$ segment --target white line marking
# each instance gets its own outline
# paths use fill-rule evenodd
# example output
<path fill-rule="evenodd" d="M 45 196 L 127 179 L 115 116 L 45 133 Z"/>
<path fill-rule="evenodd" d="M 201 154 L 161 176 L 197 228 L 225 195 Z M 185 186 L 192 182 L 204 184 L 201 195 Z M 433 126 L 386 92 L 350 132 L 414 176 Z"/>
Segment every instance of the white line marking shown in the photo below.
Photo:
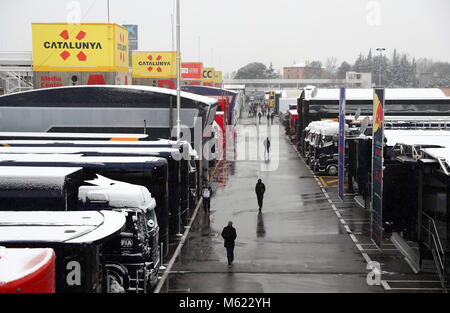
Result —
<path fill-rule="evenodd" d="M 440 283 L 440 281 L 434 280 L 385 280 L 389 282 L 404 283 Z"/>
<path fill-rule="evenodd" d="M 338 210 L 335 204 L 331 201 L 329 201 L 332 207 L 336 214 L 340 219 L 341 223 L 344 224 L 345 229 L 356 246 L 361 252 L 362 255 L 366 262 L 366 263 L 370 263 L 371 261 L 370 256 L 369 258 L 368 254 L 363 252 L 362 244 L 357 244 L 358 241 L 348 226 L 343 218 L 341 218 L 341 215 Z M 321 190 L 329 200 L 331 200 L 327 192 L 313 171 L 308 167 L 306 163 L 301 156 L 299 151 L 294 147 L 294 148 L 298 155 L 301 160 L 310 171 L 313 176 L 315 179 L 318 185 Z M 387 282 L 385 281 L 381 281 L 382 286 L 383 285 L 384 290 L 391 290 L 391 288 Z M 339 202 L 340 205 L 343 202 Z M 357 234 L 362 234 L 360 233 L 354 233 Z"/>
<path fill-rule="evenodd" d="M 368 264 L 369 262 L 370 264 L 371 260 L 370 258 L 366 253 L 362 253 L 362 255 Z"/>
<path fill-rule="evenodd" d="M 378 249 L 372 249 L 364 248 L 365 251 L 381 251 Z M 387 249 L 383 248 L 383 251 L 399 251 L 396 249 Z"/>
<path fill-rule="evenodd" d="M 384 289 L 387 290 L 391 290 L 391 288 L 387 282 L 383 280 L 381 280 L 381 284 Z"/>
<path fill-rule="evenodd" d="M 355 243 L 359 242 L 358 241 L 355 235 L 354 234 L 350 234 L 350 236 L 353 242 Z"/>
<path fill-rule="evenodd" d="M 439 288 L 392 288 L 392 287 L 388 290 L 401 290 L 418 291 L 442 291 L 445 289 Z"/>
<path fill-rule="evenodd" d="M 170 271 L 174 264 L 176 259 L 180 253 L 188 235 L 193 222 L 195 219 L 199 209 L 202 203 L 202 198 L 200 198 L 200 199 L 189 223 L 189 228 L 186 228 L 186 229 L 180 242 L 170 261 L 159 282 L 154 291 L 154 293 L 160 293 L 160 291 L 165 282 Z"/>
<path fill-rule="evenodd" d="M 361 245 L 370 245 L 375 246 L 375 244 L 373 243 L 361 243 Z M 383 243 L 383 246 L 389 246 L 387 245 L 393 246 L 394 244 Z"/>
<path fill-rule="evenodd" d="M 347 233 L 350 233 L 348 234 L 352 233 L 349 227 L 347 226 L 349 225 L 344 225 L 345 230 L 346 228 Z"/>
<path fill-rule="evenodd" d="M 348 218 L 345 220 L 350 221 L 370 221 L 370 219 L 362 218 Z"/>

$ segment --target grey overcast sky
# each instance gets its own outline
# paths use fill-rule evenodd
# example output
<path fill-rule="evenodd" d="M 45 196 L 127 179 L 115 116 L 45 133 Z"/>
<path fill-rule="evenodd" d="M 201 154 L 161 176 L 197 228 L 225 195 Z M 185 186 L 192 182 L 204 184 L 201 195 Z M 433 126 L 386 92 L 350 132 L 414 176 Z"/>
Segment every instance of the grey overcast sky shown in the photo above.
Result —
<path fill-rule="evenodd" d="M 361 51 L 366 54 L 370 48 L 385 47 L 389 56 L 395 47 L 399 52 L 406 52 L 412 57 L 426 57 L 438 61 L 450 61 L 450 0 L 181 0 L 181 45 L 183 61 L 198 61 L 198 55 L 205 66 L 211 66 L 230 72 L 252 61 L 258 61 L 267 64 L 273 62 L 274 67 L 280 69 L 285 66 L 306 61 L 319 60 L 325 62 L 328 57 L 335 56 L 339 63 L 345 60 L 352 63 Z M 15 51 L 31 50 L 31 22 L 65 22 L 70 11 L 66 8 L 71 1 L 61 0 L 0 0 L 0 50 Z M 110 0 L 110 20 L 116 24 L 139 24 L 139 50 L 167 51 L 172 49 L 171 17 L 175 0 Z M 81 10 L 81 22 L 107 22 L 107 0 L 78 0 Z"/>

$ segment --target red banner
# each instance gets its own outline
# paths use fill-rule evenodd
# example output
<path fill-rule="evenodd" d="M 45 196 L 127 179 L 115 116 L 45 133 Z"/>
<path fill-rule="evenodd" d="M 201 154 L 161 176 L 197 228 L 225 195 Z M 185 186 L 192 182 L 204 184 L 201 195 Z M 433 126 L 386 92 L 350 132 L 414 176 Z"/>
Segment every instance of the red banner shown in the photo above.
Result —
<path fill-rule="evenodd" d="M 203 63 L 182 63 L 181 66 L 181 73 L 182 79 L 187 80 L 201 80 L 202 78 Z"/>

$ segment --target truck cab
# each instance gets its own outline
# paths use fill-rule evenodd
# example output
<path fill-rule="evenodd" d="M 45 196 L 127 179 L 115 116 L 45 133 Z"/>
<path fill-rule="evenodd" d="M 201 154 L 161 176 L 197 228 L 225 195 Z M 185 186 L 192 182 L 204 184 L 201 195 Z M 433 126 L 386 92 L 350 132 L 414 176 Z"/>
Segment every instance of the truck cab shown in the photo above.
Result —
<path fill-rule="evenodd" d="M 160 263 L 159 234 L 159 228 L 155 212 L 156 202 L 146 187 L 111 180 L 99 175 L 96 180 L 86 181 L 94 186 L 80 186 L 78 194 L 79 208 L 85 210 L 110 210 L 120 212 L 126 216 L 125 228 L 121 233 L 119 237 L 112 240 L 105 246 L 105 258 L 111 262 L 126 267 L 127 273 L 119 267 L 113 270 L 125 287 L 127 292 L 146 292 L 154 288 L 157 282 Z"/>

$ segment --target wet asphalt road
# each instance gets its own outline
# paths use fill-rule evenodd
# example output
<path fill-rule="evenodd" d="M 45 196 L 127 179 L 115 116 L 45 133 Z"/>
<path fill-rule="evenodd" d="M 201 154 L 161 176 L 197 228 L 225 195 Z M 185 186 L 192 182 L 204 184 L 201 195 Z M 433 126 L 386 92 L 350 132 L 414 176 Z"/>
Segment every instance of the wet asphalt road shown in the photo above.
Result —
<path fill-rule="evenodd" d="M 366 281 L 368 272 L 365 261 L 335 214 L 311 173 L 286 138 L 284 131 L 277 121 L 271 128 L 267 127 L 267 121 L 264 117 L 260 126 L 256 128 L 254 119 L 244 119 L 239 124 L 251 127 L 238 130 L 237 138 L 238 144 L 245 142 L 244 135 L 249 133 L 249 145 L 259 139 L 261 158 L 264 158 L 262 141 L 270 129 L 272 135 L 272 154 L 270 162 L 251 160 L 240 160 L 232 162 L 225 162 L 217 168 L 213 185 L 213 197 L 211 201 L 211 212 L 208 216 L 201 210 L 191 229 L 188 239 L 169 275 L 165 290 L 169 292 L 228 292 L 232 293 L 261 292 L 379 292 L 384 290 L 379 286 L 369 286 Z M 220 233 L 229 220 L 233 221 L 238 235 L 236 242 L 234 267 L 227 269 L 226 253 Z M 258 178 L 262 179 L 266 186 L 263 210 L 259 214 L 254 188 Z M 248 149 L 247 156 L 255 155 L 256 149 L 254 145 Z M 253 135 L 249 129 L 258 130 Z M 275 152 L 279 151 L 279 162 Z M 242 153 L 242 148 L 238 147 L 238 152 Z"/>

